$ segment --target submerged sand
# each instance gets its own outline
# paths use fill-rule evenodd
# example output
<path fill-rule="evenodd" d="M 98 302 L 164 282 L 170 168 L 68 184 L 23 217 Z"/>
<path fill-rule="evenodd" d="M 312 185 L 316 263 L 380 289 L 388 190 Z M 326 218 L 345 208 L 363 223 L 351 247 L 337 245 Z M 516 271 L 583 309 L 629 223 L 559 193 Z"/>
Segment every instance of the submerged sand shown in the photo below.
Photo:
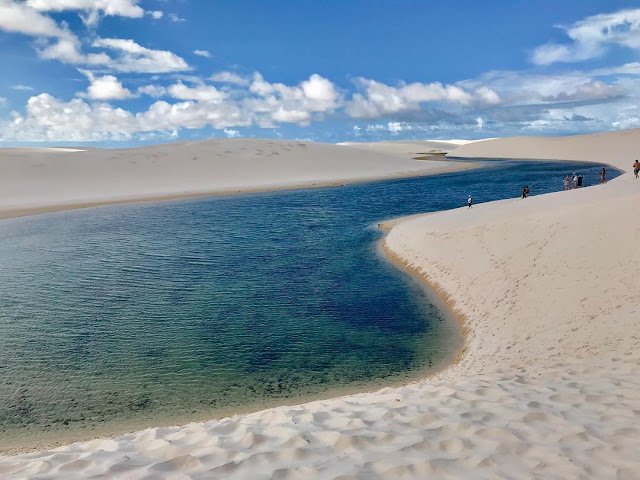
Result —
<path fill-rule="evenodd" d="M 640 478 L 640 337 L 640 259 L 638 255 L 640 182 L 627 173 L 605 185 L 566 192 L 488 203 L 394 222 L 385 240 L 385 248 L 408 268 L 421 273 L 441 293 L 463 321 L 467 333 L 465 351 L 458 362 L 434 377 L 406 386 L 270 410 L 179 427 L 159 427 L 118 437 L 79 443 L 57 449 L 0 459 L 0 474 L 12 478 L 292 478 L 391 478 L 606 478 L 627 479 Z M 640 133 L 636 131 L 561 139 L 507 140 L 511 157 L 544 158 L 547 141 L 557 146 L 557 158 L 604 162 L 629 170 Z M 499 157 L 506 140 L 492 140 L 460 147 L 456 155 Z M 609 154 L 603 158 L 593 152 L 595 147 Z"/>

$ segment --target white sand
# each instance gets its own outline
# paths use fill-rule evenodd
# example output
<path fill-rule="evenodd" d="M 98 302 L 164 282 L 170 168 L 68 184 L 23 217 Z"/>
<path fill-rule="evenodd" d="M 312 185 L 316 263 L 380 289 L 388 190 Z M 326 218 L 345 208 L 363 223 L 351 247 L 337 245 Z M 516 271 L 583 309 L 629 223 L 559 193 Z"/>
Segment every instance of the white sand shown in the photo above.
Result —
<path fill-rule="evenodd" d="M 130 149 L 103 150 L 53 149 L 0 149 L 0 218 L 38 212 L 80 207 L 98 204 L 186 197 L 193 196 L 327 185 L 395 177 L 423 175 L 470 168 L 470 164 L 449 161 L 445 158 L 430 162 L 418 161 L 392 143 L 390 149 L 372 148 L 366 151 L 349 147 L 309 142 L 244 139 L 225 139 L 170 144 Z M 439 144 L 451 150 L 455 145 Z"/>
<path fill-rule="evenodd" d="M 634 159 L 640 158 L 640 128 L 621 131 L 563 137 L 517 137 L 493 139 L 463 145 L 451 152 L 451 156 L 463 158 L 467 157 L 480 158 L 517 158 L 589 161 L 608 164 L 627 171 L 630 170 Z"/>
<path fill-rule="evenodd" d="M 640 182 L 628 173 L 604 186 L 478 205 L 395 222 L 386 239 L 386 248 L 439 289 L 466 323 L 467 343 L 461 361 L 432 378 L 410 385 L 297 406 L 287 406 L 221 420 L 167 428 L 155 428 L 111 439 L 79 443 L 53 450 L 0 459 L 0 478 L 195 478 L 254 479 L 441 478 L 640 479 L 640 301 L 640 255 L 638 251 Z M 597 136 L 597 146 L 610 154 L 597 160 L 630 168 L 633 149 L 615 134 Z M 584 149 L 579 140 L 568 139 L 559 153 L 567 158 L 593 160 L 593 147 Z M 518 152 L 527 159 L 540 156 L 524 139 Z M 627 134 L 630 142 L 640 146 L 640 133 Z"/>
<path fill-rule="evenodd" d="M 456 139 L 434 140 L 428 140 L 433 142 L 438 141 L 448 143 L 455 145 L 464 145 L 473 143 L 477 142 L 481 142 L 489 140 L 493 140 L 497 138 L 498 137 L 487 137 L 489 138 L 484 138 L 471 140 L 463 139 Z"/>

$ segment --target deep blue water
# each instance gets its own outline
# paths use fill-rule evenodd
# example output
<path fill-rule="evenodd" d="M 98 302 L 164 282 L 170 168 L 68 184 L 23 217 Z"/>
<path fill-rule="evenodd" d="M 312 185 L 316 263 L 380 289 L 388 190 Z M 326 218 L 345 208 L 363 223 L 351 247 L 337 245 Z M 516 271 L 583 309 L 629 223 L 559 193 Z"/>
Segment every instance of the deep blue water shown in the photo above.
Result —
<path fill-rule="evenodd" d="M 421 287 L 380 258 L 376 250 L 377 222 L 392 217 L 464 206 L 469 192 L 477 203 L 519 195 L 524 184 L 529 184 L 532 195 L 562 189 L 563 176 L 575 170 L 583 174 L 587 185 L 596 183 L 599 167 L 581 164 L 528 163 L 510 164 L 501 162 L 480 170 L 429 177 L 328 188 L 148 204 L 111 206 L 0 221 L 0 445 L 22 435 L 90 430 L 103 425 L 152 424 L 168 419 L 198 419 L 241 406 L 249 409 L 268 403 L 287 401 L 344 387 L 354 389 L 386 381 L 402 380 L 443 362 L 460 342 L 455 330 L 428 301 Z"/>

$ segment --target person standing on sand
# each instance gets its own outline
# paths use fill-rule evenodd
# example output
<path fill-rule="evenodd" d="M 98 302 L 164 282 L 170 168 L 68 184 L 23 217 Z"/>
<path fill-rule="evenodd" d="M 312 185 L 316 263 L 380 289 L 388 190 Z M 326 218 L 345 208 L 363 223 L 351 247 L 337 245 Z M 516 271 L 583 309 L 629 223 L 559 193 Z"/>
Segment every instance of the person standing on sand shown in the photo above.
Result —
<path fill-rule="evenodd" d="M 471 195 L 468 195 L 467 204 L 468 202 L 468 208 L 471 208 L 473 203 L 473 200 Z"/>
<path fill-rule="evenodd" d="M 606 170 L 603 166 L 600 172 L 600 184 L 602 184 L 606 182 Z"/>
<path fill-rule="evenodd" d="M 575 189 L 578 187 L 578 176 L 574 171 L 572 183 L 572 188 Z"/>
<path fill-rule="evenodd" d="M 569 175 L 567 175 L 564 180 L 564 187 L 565 191 L 570 189 L 571 181 L 571 179 Z"/>
<path fill-rule="evenodd" d="M 523 188 L 522 195 L 522 199 L 527 198 L 529 194 L 529 188 L 528 186 L 524 186 Z"/>
<path fill-rule="evenodd" d="M 636 180 L 639 176 L 640 168 L 640 162 L 636 159 L 633 165 L 634 173 Z"/>

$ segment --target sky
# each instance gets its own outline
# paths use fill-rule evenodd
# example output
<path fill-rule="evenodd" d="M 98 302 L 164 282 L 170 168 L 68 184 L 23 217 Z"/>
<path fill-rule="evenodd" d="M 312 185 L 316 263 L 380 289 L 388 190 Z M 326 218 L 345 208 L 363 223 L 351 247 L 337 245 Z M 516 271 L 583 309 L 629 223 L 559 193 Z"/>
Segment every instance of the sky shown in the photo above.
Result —
<path fill-rule="evenodd" d="M 640 127 L 640 1 L 594 0 L 323 0 L 0 0 L 0 146 L 29 145 L 71 145 L 124 146 L 192 139 L 239 137 L 304 139 L 325 142 L 418 139 L 468 139 L 517 135 L 562 135 Z"/>

